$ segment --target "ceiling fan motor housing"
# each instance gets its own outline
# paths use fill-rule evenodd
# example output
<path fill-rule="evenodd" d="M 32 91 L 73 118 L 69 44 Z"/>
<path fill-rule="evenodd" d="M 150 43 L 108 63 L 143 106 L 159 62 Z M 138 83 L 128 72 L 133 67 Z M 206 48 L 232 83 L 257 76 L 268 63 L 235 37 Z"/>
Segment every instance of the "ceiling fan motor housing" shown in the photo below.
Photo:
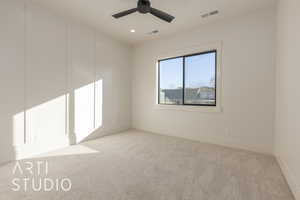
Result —
<path fill-rule="evenodd" d="M 138 0 L 137 7 L 132 9 L 126 10 L 113 15 L 113 17 L 117 19 L 128 15 L 133 13 L 138 12 L 144 14 L 145 14 L 149 13 L 158 18 L 167 22 L 171 23 L 172 21 L 175 17 L 167 13 L 155 8 L 151 7 L 151 3 L 150 0 Z"/>
<path fill-rule="evenodd" d="M 145 14 L 150 12 L 151 8 L 151 4 L 149 0 L 139 0 L 138 3 L 138 4 L 137 8 L 140 13 Z"/>

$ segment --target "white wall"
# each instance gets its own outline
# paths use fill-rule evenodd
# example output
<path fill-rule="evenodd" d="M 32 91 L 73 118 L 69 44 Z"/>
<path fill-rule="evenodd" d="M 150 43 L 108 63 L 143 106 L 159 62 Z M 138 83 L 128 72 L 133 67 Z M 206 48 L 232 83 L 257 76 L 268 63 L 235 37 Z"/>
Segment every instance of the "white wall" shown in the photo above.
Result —
<path fill-rule="evenodd" d="M 0 73 L 0 125 L 1 129 L 0 134 L 0 163 L 9 160 L 14 157 L 15 152 L 12 144 L 13 142 L 13 132 L 24 132 L 23 122 L 24 116 L 22 112 L 24 109 L 24 27 L 24 6 L 20 3 L 16 1 L 7 1 L 1 0 L 0 3 Z M 18 124 L 19 130 L 16 130 L 13 125 L 14 117 L 17 113 L 21 113 L 16 116 L 21 123 Z M 22 137 L 19 141 L 23 141 Z M 22 136 L 22 134 L 18 136 Z"/>
<path fill-rule="evenodd" d="M 131 120 L 130 79 L 130 48 L 98 33 L 93 29 L 60 16 L 37 5 L 21 0 L 0 0 L 0 126 L 0 163 L 8 161 L 34 153 L 45 151 L 72 143 L 94 138 L 130 128 Z"/>
<path fill-rule="evenodd" d="M 300 4 L 300 0 L 280 0 L 278 4 L 278 13 L 277 17 L 278 23 L 278 35 L 277 40 L 278 44 L 277 59 L 277 87 L 276 94 L 277 92 L 276 115 L 276 126 L 275 149 L 275 153 L 277 156 L 283 170 L 297 199 L 300 199 L 300 104 L 299 106 L 300 98 L 300 81 L 299 77 L 300 71 L 299 59 L 300 45 L 300 41 L 299 37 L 300 31 L 300 16 L 299 12 Z"/>
<path fill-rule="evenodd" d="M 200 27 L 196 30 L 175 36 L 145 43 L 135 47 L 132 88 L 133 114 L 133 127 L 157 133 L 203 141 L 237 147 L 265 153 L 272 153 L 273 141 L 274 114 L 275 98 L 275 48 L 275 7 L 253 13 L 213 24 Z M 156 59 L 161 54 L 171 54 L 176 51 L 191 46 L 201 45 L 222 41 L 222 61 L 223 81 L 222 96 L 223 112 L 219 113 L 192 112 L 177 110 L 161 110 L 155 108 L 156 98 L 155 90 L 156 84 Z"/>

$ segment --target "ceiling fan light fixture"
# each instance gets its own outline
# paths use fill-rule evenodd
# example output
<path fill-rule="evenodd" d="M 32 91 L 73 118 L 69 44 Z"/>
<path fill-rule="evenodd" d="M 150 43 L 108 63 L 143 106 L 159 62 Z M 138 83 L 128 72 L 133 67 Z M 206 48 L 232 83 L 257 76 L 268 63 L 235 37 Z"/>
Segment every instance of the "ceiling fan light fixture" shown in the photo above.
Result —
<path fill-rule="evenodd" d="M 138 12 L 143 14 L 147 14 L 149 13 L 158 18 L 169 23 L 171 23 L 175 18 L 175 17 L 169 14 L 158 9 L 152 7 L 150 1 L 148 0 L 138 0 L 137 7 L 132 9 L 127 10 L 113 15 L 112 16 L 117 19 L 128 15 L 133 13 Z"/>

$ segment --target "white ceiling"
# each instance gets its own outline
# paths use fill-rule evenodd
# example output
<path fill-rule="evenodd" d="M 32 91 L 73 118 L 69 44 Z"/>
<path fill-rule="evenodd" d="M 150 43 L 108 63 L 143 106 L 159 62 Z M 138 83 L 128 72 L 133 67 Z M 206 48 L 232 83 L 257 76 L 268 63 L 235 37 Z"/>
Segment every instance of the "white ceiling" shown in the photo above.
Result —
<path fill-rule="evenodd" d="M 126 43 L 133 44 L 147 40 L 157 38 L 176 33 L 181 31 L 188 30 L 203 24 L 218 20 L 225 17 L 231 17 L 236 16 L 262 8 L 274 5 L 276 0 L 151 0 L 152 5 L 153 7 L 169 13 L 177 18 L 170 24 L 162 21 L 149 14 L 145 15 L 139 13 L 135 13 L 119 19 L 114 19 L 111 15 L 122 11 L 136 7 L 137 0 L 33 0 L 46 7 L 50 8 L 59 13 L 76 19 L 96 28 L 106 34 Z M 202 19 L 201 14 L 214 10 L 219 10 L 219 15 L 208 18 Z M 149 35 L 148 33 L 156 29 L 160 31 L 157 35 Z M 135 29 L 136 33 L 130 33 L 130 29 Z"/>

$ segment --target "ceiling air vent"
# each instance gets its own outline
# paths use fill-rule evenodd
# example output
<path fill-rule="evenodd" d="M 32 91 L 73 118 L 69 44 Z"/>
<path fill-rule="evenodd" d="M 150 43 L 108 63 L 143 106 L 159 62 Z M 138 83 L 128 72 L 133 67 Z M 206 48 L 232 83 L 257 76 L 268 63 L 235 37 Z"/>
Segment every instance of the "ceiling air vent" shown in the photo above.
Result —
<path fill-rule="evenodd" d="M 220 11 L 216 10 L 214 11 L 213 11 L 206 13 L 200 16 L 203 18 L 206 18 L 211 16 L 219 14 L 219 12 Z"/>
<path fill-rule="evenodd" d="M 159 33 L 159 30 L 154 30 L 148 33 L 149 35 L 153 35 Z"/>

